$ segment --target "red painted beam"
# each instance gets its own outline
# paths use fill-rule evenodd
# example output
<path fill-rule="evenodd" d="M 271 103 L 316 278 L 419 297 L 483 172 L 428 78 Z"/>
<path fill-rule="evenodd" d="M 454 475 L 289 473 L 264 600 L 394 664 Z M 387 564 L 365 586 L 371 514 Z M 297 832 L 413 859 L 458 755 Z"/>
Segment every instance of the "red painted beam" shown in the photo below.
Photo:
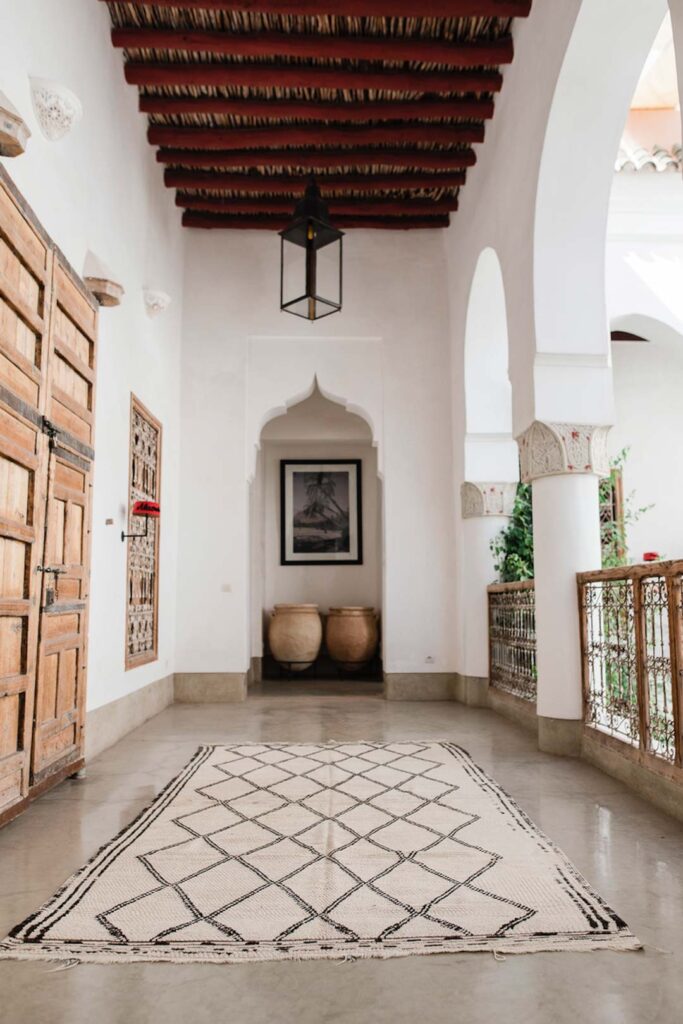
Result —
<path fill-rule="evenodd" d="M 450 150 L 410 149 L 345 150 L 270 150 L 208 151 L 177 149 L 161 149 L 157 151 L 157 162 L 188 167 L 291 167 L 306 168 L 380 166 L 391 166 L 440 170 L 461 169 L 475 164 L 476 156 L 471 149 Z"/>
<path fill-rule="evenodd" d="M 163 115 L 183 115 L 210 114 L 265 119 L 276 121 L 291 119 L 358 123 L 387 120 L 456 119 L 484 120 L 493 117 L 494 102 L 486 97 L 462 98 L 439 100 L 393 101 L 359 103 L 339 101 L 327 102 L 296 100 L 249 99 L 209 96 L 177 96 L 141 95 L 139 99 L 140 112 Z"/>
<path fill-rule="evenodd" d="M 439 200 L 367 199 L 329 199 L 329 209 L 333 220 L 342 215 L 398 216 L 409 215 L 428 216 L 448 213 L 457 209 L 457 199 L 451 198 Z M 280 200 L 276 199 L 210 198 L 182 193 L 177 193 L 175 202 L 177 206 L 185 209 L 228 214 L 266 214 L 292 217 L 296 200 L 288 199 Z"/>
<path fill-rule="evenodd" d="M 299 176 L 232 174 L 228 173 L 179 170 L 167 168 L 164 175 L 165 185 L 170 188 L 199 189 L 210 191 L 228 190 L 248 194 L 261 193 L 282 194 L 298 198 L 303 196 L 305 181 Z M 316 177 L 317 183 L 324 196 L 330 189 L 337 192 L 368 191 L 456 189 L 464 185 L 466 179 L 465 172 L 457 171 L 447 174 L 419 174 L 333 175 Z"/>
<path fill-rule="evenodd" d="M 292 57 L 322 59 L 372 60 L 390 62 L 422 62 L 457 67 L 492 66 L 511 63 L 513 57 L 512 37 L 506 36 L 492 40 L 480 39 L 458 42 L 412 37 L 334 35 L 330 34 L 295 34 L 272 32 L 239 33 L 208 31 L 194 31 L 154 28 L 125 27 L 113 29 L 111 35 L 113 46 L 128 49 L 149 49 L 248 57 Z"/>
<path fill-rule="evenodd" d="M 322 15 L 345 17 L 405 17 L 425 18 L 492 17 L 508 18 L 529 16 L 532 0 L 127 0 L 131 6 L 173 7 L 186 10 L 212 10 L 313 16 Z"/>
<path fill-rule="evenodd" d="M 192 211 L 184 211 L 182 218 L 182 226 L 210 229 L 263 229 L 275 231 L 281 230 L 291 222 L 291 216 L 287 217 L 260 215 L 225 215 Z M 430 217 L 407 216 L 403 217 L 376 217 L 340 216 L 335 219 L 335 226 L 346 229 L 360 228 L 404 230 L 414 228 L 445 228 L 450 224 L 449 215 L 437 215 Z"/>
<path fill-rule="evenodd" d="M 153 145 L 181 148 L 196 148 L 224 150 L 265 147 L 316 146 L 327 147 L 333 145 L 361 146 L 399 143 L 430 143 L 446 145 L 483 142 L 484 125 L 439 125 L 419 124 L 402 125 L 398 128 L 391 126 L 338 127 L 332 128 L 316 124 L 250 128 L 202 128 L 152 125 L 148 130 L 148 141 Z"/>
<path fill-rule="evenodd" d="M 125 64 L 125 78 L 128 83 L 140 86 L 213 87 L 245 86 L 254 88 L 327 89 L 367 89 L 419 93 L 497 92 L 502 87 L 502 76 L 497 71 L 407 71 L 307 65 L 280 65 L 241 63 L 232 64 L 191 62 L 185 63 L 130 61 Z"/>

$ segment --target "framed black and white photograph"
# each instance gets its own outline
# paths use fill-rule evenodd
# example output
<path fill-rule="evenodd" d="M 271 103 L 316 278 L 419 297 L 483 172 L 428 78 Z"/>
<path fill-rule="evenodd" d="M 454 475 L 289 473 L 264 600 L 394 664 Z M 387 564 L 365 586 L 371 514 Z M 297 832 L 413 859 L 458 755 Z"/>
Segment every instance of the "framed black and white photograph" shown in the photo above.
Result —
<path fill-rule="evenodd" d="M 362 564 L 362 497 L 361 492 L 362 460 L 280 460 L 281 565 L 303 565 Z"/>

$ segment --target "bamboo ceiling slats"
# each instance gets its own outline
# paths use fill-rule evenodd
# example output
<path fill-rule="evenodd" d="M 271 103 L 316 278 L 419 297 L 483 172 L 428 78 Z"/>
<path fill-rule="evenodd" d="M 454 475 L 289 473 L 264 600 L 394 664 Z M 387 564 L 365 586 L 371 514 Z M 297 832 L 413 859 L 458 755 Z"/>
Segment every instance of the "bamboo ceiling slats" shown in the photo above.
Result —
<path fill-rule="evenodd" d="M 113 25 L 112 42 L 124 52 L 126 81 L 139 87 L 141 111 L 150 117 L 148 137 L 165 169 L 165 185 L 181 190 L 176 197 L 187 226 L 279 229 L 302 192 L 308 175 L 315 172 L 334 218 L 344 227 L 440 227 L 448 224 L 468 167 L 477 161 L 472 145 L 483 141 L 485 121 L 494 115 L 494 96 L 502 86 L 500 67 L 513 60 L 511 18 L 528 16 L 531 0 L 242 0 L 107 0 Z"/>

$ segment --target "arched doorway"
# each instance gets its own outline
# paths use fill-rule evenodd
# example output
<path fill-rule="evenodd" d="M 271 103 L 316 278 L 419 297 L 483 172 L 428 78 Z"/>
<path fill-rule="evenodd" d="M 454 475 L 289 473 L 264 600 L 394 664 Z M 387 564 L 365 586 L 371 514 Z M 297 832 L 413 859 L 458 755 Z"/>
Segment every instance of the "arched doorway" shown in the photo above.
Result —
<path fill-rule="evenodd" d="M 360 415 L 350 412 L 343 405 L 325 397 L 315 381 L 311 394 L 287 408 L 285 412 L 268 421 L 261 430 L 254 474 L 250 492 L 251 548 L 251 660 L 260 679 L 291 678 L 299 680 L 342 679 L 355 683 L 375 682 L 379 690 L 381 679 L 381 658 L 377 659 L 358 673 L 349 673 L 339 669 L 328 656 L 324 644 L 316 665 L 304 674 L 284 669 L 275 662 L 268 647 L 267 635 L 270 616 L 275 604 L 317 604 L 324 620 L 331 607 L 348 606 L 372 607 L 380 614 L 382 603 L 382 490 L 378 472 L 377 451 L 370 426 Z M 283 515 L 281 465 L 300 462 L 304 466 L 312 460 L 318 464 L 359 464 L 360 484 L 360 528 L 362 532 L 362 549 L 358 563 L 318 564 L 287 564 L 283 552 Z"/>

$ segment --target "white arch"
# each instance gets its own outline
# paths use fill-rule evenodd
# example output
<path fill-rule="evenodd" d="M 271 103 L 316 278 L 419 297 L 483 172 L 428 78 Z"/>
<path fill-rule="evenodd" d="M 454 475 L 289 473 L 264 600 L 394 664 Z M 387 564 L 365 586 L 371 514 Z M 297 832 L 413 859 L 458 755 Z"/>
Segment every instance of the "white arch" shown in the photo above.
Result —
<path fill-rule="evenodd" d="M 535 207 L 534 242 L 535 384 L 537 417 L 608 423 L 612 415 L 612 405 L 605 289 L 605 245 L 608 205 L 616 152 L 632 95 L 653 41 L 667 10 L 666 0 L 619 0 L 583 0 L 557 83 L 546 128 Z"/>
<path fill-rule="evenodd" d="M 508 370 L 509 348 L 505 289 L 500 261 L 495 250 L 488 245 L 479 255 L 471 282 L 466 315 L 464 356 L 465 398 L 465 419 L 466 423 L 464 479 L 472 481 L 516 481 L 518 477 L 518 452 L 512 434 L 512 393 Z"/>
<path fill-rule="evenodd" d="M 324 397 L 366 421 L 372 433 L 372 443 L 378 450 L 379 476 L 383 471 L 383 449 L 382 440 L 383 418 L 382 340 L 378 338 L 268 338 L 252 337 L 249 346 L 246 405 L 247 413 L 245 464 L 247 480 L 253 478 L 256 457 L 263 428 L 270 420 L 287 412 L 288 408 L 309 397 L 317 385 Z"/>
<path fill-rule="evenodd" d="M 614 316 L 610 323 L 610 331 L 621 331 L 628 332 L 641 337 L 648 341 L 666 341 L 678 338 L 683 345 L 683 336 L 677 324 L 645 314 L 635 312 Z"/>
<path fill-rule="evenodd" d="M 505 292 L 501 265 L 494 248 L 487 247 L 479 255 L 470 289 L 465 330 L 465 385 L 466 429 L 468 433 L 510 433 L 512 428 L 511 388 L 508 373 L 508 336 Z"/>

